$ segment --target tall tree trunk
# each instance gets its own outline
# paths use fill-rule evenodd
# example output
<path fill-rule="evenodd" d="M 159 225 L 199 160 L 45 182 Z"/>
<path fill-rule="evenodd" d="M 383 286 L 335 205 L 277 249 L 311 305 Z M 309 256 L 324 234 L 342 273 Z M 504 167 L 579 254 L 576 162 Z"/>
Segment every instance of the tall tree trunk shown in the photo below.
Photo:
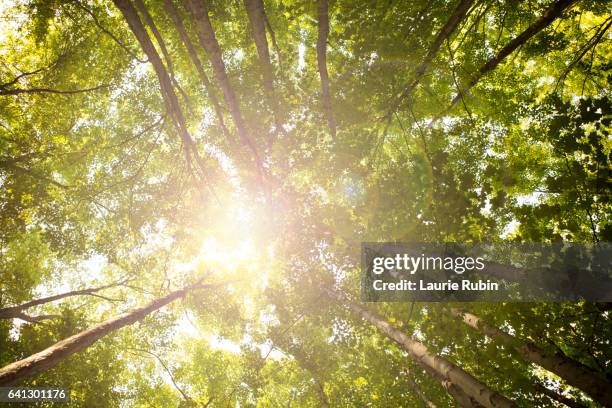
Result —
<path fill-rule="evenodd" d="M 189 101 L 187 95 L 180 86 L 177 81 L 172 62 L 164 40 L 153 19 L 147 8 L 142 0 L 134 0 L 136 7 L 142 15 L 145 23 L 150 29 L 160 48 L 166 64 L 172 83 L 180 93 L 185 101 Z"/>
<path fill-rule="evenodd" d="M 243 0 L 251 28 L 259 59 L 262 69 L 264 88 L 268 102 L 273 114 L 276 131 L 285 133 L 279 116 L 277 96 L 274 87 L 274 70 L 271 62 L 268 44 L 266 34 L 266 17 L 263 0 Z"/>
<path fill-rule="evenodd" d="M 246 145 L 253 155 L 259 172 L 260 177 L 264 174 L 262 161 L 258 152 L 256 145 L 248 133 L 243 119 L 237 98 L 227 76 L 225 65 L 222 57 L 222 53 L 214 32 L 212 25 L 208 16 L 208 8 L 205 0 L 188 0 L 189 7 L 196 24 L 197 32 L 200 44 L 204 49 L 210 61 L 217 80 L 223 92 L 225 100 L 236 127 L 240 140 Z"/>
<path fill-rule="evenodd" d="M 479 69 L 477 74 L 473 77 L 467 85 L 461 89 L 458 95 L 454 97 L 450 105 L 441 116 L 443 116 L 451 110 L 461 98 L 461 95 L 468 92 L 478 83 L 481 78 L 494 69 L 509 55 L 535 35 L 547 27 L 565 11 L 569 7 L 578 1 L 576 0 L 558 0 L 544 12 L 544 14 L 519 35 L 502 48 L 494 57 L 489 60 Z"/>
<path fill-rule="evenodd" d="M 463 21 L 475 0 L 461 0 L 457 6 L 453 13 L 440 30 L 422 61 L 417 67 L 415 71 L 415 75 L 413 79 L 400 95 L 392 109 L 385 115 L 385 119 L 390 119 L 393 114 L 399 109 L 407 98 L 409 98 L 425 73 L 429 68 L 433 60 L 436 56 L 442 44 L 455 30 L 459 24 Z"/>
<path fill-rule="evenodd" d="M 159 46 L 166 63 L 167 68 L 171 78 L 174 80 L 175 76 L 174 70 L 167 48 L 162 36 L 149 12 L 144 3 L 143 0 L 134 0 L 135 5 L 138 10 L 142 15 L 145 24 L 149 27 Z"/>
<path fill-rule="evenodd" d="M 248 19 L 250 24 L 260 63 L 263 69 L 264 87 L 271 93 L 273 92 L 273 85 L 274 77 L 273 68 L 271 63 L 268 44 L 266 36 L 265 23 L 265 17 L 264 6 L 262 0 L 243 0 L 244 5 L 247 12 Z"/>
<path fill-rule="evenodd" d="M 276 54 L 277 61 L 281 77 L 282 79 L 283 74 L 283 70 L 282 55 L 278 44 L 276 38 L 275 33 L 264 9 L 265 24 L 267 31 L 270 36 L 271 41 Z"/>
<path fill-rule="evenodd" d="M 83 350 L 101 338 L 121 328 L 132 324 L 143 319 L 149 314 L 173 301 L 185 297 L 192 289 L 210 287 L 210 285 L 195 285 L 171 293 L 131 312 L 115 317 L 84 331 L 58 342 L 44 350 L 19 361 L 10 364 L 0 369 L 0 387 L 15 384 L 22 380 L 52 368 L 71 355 Z"/>
<path fill-rule="evenodd" d="M 225 124 L 222 110 L 217 97 L 202 64 L 188 35 L 186 29 L 172 0 L 164 0 L 165 7 L 173 22 L 180 36 L 182 41 L 186 48 L 189 56 L 195 66 L 201 81 L 210 99 L 221 128 L 226 137 L 231 144 L 233 142 L 232 138 Z"/>
<path fill-rule="evenodd" d="M 410 337 L 391 325 L 381 317 L 376 314 L 353 302 L 342 293 L 327 289 L 326 293 L 333 299 L 357 313 L 364 319 L 376 327 L 397 343 L 410 354 L 414 361 L 449 382 L 451 387 L 456 386 L 468 396 L 486 408 L 518 408 L 515 404 L 503 396 L 475 378 L 451 362 L 437 355 L 432 354 L 425 345 Z"/>
<path fill-rule="evenodd" d="M 567 356 L 560 351 L 552 355 L 542 349 L 532 342 L 524 342 L 504 331 L 494 327 L 489 326 L 474 314 L 456 309 L 451 309 L 451 313 L 469 326 L 478 330 L 490 337 L 501 340 L 513 348 L 527 360 L 540 366 L 564 379 L 567 383 L 587 393 L 595 400 L 605 406 L 612 406 L 612 385 L 596 372 L 583 364 Z"/>
<path fill-rule="evenodd" d="M 188 131 L 186 121 L 177 97 L 174 91 L 171 78 L 153 44 L 147 32 L 130 0 L 112 0 L 116 7 L 120 10 L 155 70 L 159 81 L 166 108 L 173 120 L 174 125 L 183 142 L 188 162 L 190 159 L 190 154 L 193 153 L 197 163 L 205 177 L 205 165 L 191 136 Z"/>
<path fill-rule="evenodd" d="M 34 300 L 15 306 L 8 307 L 0 309 L 0 319 L 22 318 L 25 310 L 32 307 L 48 303 L 70 297 L 85 295 L 95 296 L 96 293 L 105 289 L 121 285 L 122 282 L 95 288 L 90 288 L 71 291 Z"/>
<path fill-rule="evenodd" d="M 333 140 L 336 136 L 336 122 L 333 114 L 331 93 L 330 88 L 330 82 L 327 67 L 327 60 L 326 49 L 329 30 L 328 0 L 318 0 L 318 24 L 317 47 L 316 46 L 318 70 L 320 77 L 323 109 L 326 116 L 328 127 Z"/>
<path fill-rule="evenodd" d="M 571 408 L 588 408 L 587 406 L 570 398 L 564 396 L 537 383 L 534 388 L 537 391 L 545 395 L 553 400 L 561 403 Z"/>

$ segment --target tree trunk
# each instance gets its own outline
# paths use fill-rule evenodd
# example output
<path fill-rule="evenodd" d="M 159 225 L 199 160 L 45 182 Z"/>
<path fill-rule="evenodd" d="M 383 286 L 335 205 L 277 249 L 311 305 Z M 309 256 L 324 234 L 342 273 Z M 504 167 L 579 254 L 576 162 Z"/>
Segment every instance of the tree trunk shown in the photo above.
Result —
<path fill-rule="evenodd" d="M 405 100 L 409 98 L 425 73 L 429 68 L 433 60 L 439 51 L 442 44 L 455 30 L 461 21 L 463 21 L 475 0 L 461 0 L 453 13 L 438 33 L 427 53 L 416 69 L 415 75 L 412 81 L 399 96 L 397 101 L 391 110 L 385 115 L 385 119 L 390 119 L 393 114 L 401 107 Z"/>
<path fill-rule="evenodd" d="M 326 52 L 327 40 L 329 32 L 328 0 L 319 0 L 318 5 L 318 17 L 317 54 L 318 71 L 320 76 L 323 109 L 327 119 L 328 127 L 333 140 L 336 136 L 336 124 L 333 112 L 329 77 L 327 69 L 327 61 Z"/>
<path fill-rule="evenodd" d="M 509 55 L 535 35 L 547 27 L 569 7 L 573 5 L 578 0 L 558 0 L 545 11 L 543 15 L 518 36 L 511 41 L 498 52 L 496 56 L 487 61 L 479 70 L 475 77 L 469 82 L 467 86 L 462 88 L 457 96 L 454 97 L 450 105 L 441 116 L 443 116 L 451 110 L 461 98 L 461 95 L 470 91 L 478 82 L 486 74 L 494 69 Z"/>
<path fill-rule="evenodd" d="M 263 1 L 261 0 L 243 0 L 251 28 L 259 59 L 262 69 L 264 88 L 268 102 L 273 114 L 276 131 L 284 132 L 278 111 L 278 99 L 274 89 L 274 71 L 271 62 L 268 44 L 266 34 L 266 18 Z"/>
<path fill-rule="evenodd" d="M 142 15 L 145 23 L 150 29 L 158 44 L 164 57 L 169 74 L 173 81 L 175 77 L 173 66 L 166 46 L 162 36 L 154 22 L 152 17 L 148 11 L 143 1 L 144 0 L 134 0 L 135 5 L 138 10 Z"/>
<path fill-rule="evenodd" d="M 282 55 L 278 44 L 276 38 L 275 33 L 267 16 L 264 11 L 265 22 L 266 28 L 275 51 L 281 77 L 282 79 L 283 74 L 283 70 Z"/>
<path fill-rule="evenodd" d="M 249 135 L 243 120 L 238 101 L 227 76 L 225 65 L 222 58 L 222 53 L 216 38 L 212 25 L 208 16 L 208 8 L 205 0 L 188 0 L 189 7 L 192 15 L 196 23 L 197 32 L 200 44 L 204 49 L 210 61 L 217 80 L 223 92 L 225 100 L 237 129 L 240 140 L 246 145 L 253 155 L 260 175 L 263 176 L 263 165 L 255 143 Z"/>
<path fill-rule="evenodd" d="M 199 76 L 212 104 L 220 126 L 223 132 L 230 143 L 234 142 L 225 124 L 222 110 L 216 95 L 202 64 L 188 35 L 184 25 L 175 6 L 171 0 L 164 0 L 165 7 L 173 22 L 180 36 L 182 41 L 186 48 L 189 56 L 197 70 Z"/>
<path fill-rule="evenodd" d="M 425 371 L 433 378 L 441 384 L 441 385 L 449 394 L 460 407 L 467 408 L 483 408 L 483 405 L 477 402 L 474 398 L 467 395 L 458 385 L 453 383 L 444 377 L 439 373 L 429 367 L 424 366 Z"/>
<path fill-rule="evenodd" d="M 58 342 L 44 350 L 19 361 L 10 364 L 0 369 L 0 386 L 6 386 L 15 384 L 22 380 L 52 368 L 71 355 L 83 350 L 101 338 L 121 328 L 132 324 L 143 319 L 149 314 L 173 301 L 183 297 L 192 290 L 198 288 L 210 287 L 210 285 L 195 285 L 171 293 L 161 298 L 154 300 L 145 306 L 113 318 L 84 331 Z"/>
<path fill-rule="evenodd" d="M 145 24 L 149 27 L 155 38 L 161 50 L 164 57 L 171 81 L 183 98 L 185 102 L 188 102 L 188 97 L 187 95 L 180 86 L 176 78 L 171 58 L 168 51 L 162 36 L 144 3 L 143 0 L 134 0 L 136 7 L 143 16 Z"/>
<path fill-rule="evenodd" d="M 482 408 L 483 406 L 463 392 L 457 385 L 450 382 L 438 373 L 427 367 L 423 367 L 428 375 L 429 375 L 435 380 L 448 392 L 458 405 L 464 408 Z M 435 406 L 419 389 L 417 392 L 428 408 Z M 408 379 L 409 383 L 411 380 L 416 387 L 416 384 L 410 379 Z M 406 376 L 408 377 L 410 373 L 406 372 Z"/>
<path fill-rule="evenodd" d="M 268 92 L 273 92 L 273 82 L 274 78 L 273 69 L 270 59 L 269 49 L 266 36 L 265 25 L 265 19 L 264 6 L 262 0 L 243 0 L 251 28 L 259 59 L 263 69 L 264 85 Z"/>
<path fill-rule="evenodd" d="M 186 121 L 178 100 L 173 88 L 172 80 L 153 44 L 147 32 L 130 0 L 112 0 L 116 7 L 120 10 L 155 70 L 159 81 L 164 101 L 168 112 L 173 119 L 173 123 L 184 144 L 187 160 L 189 161 L 190 153 L 193 152 L 197 163 L 205 177 L 205 165 L 188 131 Z"/>
<path fill-rule="evenodd" d="M 451 309 L 451 313 L 469 326 L 481 331 L 487 336 L 501 340 L 513 348 L 527 360 L 540 366 L 564 379 L 569 384 L 587 393 L 595 400 L 605 406 L 612 406 L 612 385 L 596 372 L 583 364 L 567 356 L 560 351 L 553 355 L 549 354 L 532 342 L 523 342 L 502 330 L 489 326 L 476 315 L 456 309 Z"/>
<path fill-rule="evenodd" d="M 65 298 L 83 295 L 93 295 L 97 292 L 112 287 L 118 286 L 122 283 L 117 283 L 100 287 L 71 291 L 34 300 L 15 306 L 8 307 L 0 309 L 0 319 L 22 318 L 23 312 L 25 310 L 32 307 L 48 303 Z"/>
<path fill-rule="evenodd" d="M 364 319 L 376 327 L 397 343 L 410 354 L 414 361 L 442 378 L 452 386 L 456 386 L 466 395 L 487 408 L 518 408 L 515 404 L 497 392 L 493 390 L 451 362 L 430 352 L 425 345 L 405 334 L 391 325 L 381 317 L 374 313 L 353 302 L 343 294 L 327 289 L 327 294 L 332 298 L 357 313 Z"/>

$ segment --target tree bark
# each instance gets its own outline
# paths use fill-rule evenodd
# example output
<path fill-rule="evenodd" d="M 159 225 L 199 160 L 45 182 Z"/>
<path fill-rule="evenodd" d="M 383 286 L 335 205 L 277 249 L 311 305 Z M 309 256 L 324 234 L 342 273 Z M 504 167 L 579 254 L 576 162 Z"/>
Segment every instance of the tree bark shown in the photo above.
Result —
<path fill-rule="evenodd" d="M 266 17 L 263 0 L 243 0 L 244 4 L 252 31 L 260 63 L 262 67 L 263 81 L 265 93 L 274 118 L 275 127 L 277 132 L 284 132 L 279 116 L 277 96 L 274 87 L 274 70 L 271 61 L 269 49 L 266 34 Z"/>
<path fill-rule="evenodd" d="M 397 343 L 408 352 L 414 361 L 433 373 L 440 376 L 444 381 L 449 383 L 449 387 L 457 386 L 464 394 L 473 399 L 478 403 L 487 408 L 518 408 L 515 404 L 502 395 L 487 386 L 451 362 L 437 355 L 432 354 L 425 345 L 410 337 L 391 325 L 381 317 L 376 314 L 353 302 L 342 293 L 327 289 L 326 293 L 333 299 L 357 313 L 364 319 L 376 327 Z"/>
<path fill-rule="evenodd" d="M 230 143 L 234 142 L 225 124 L 222 110 L 217 97 L 202 64 L 188 35 L 186 29 L 172 0 L 164 0 L 165 7 L 173 22 L 180 36 L 182 41 L 186 48 L 189 56 L 195 66 L 201 81 L 210 99 L 221 128 L 226 137 Z"/>
<path fill-rule="evenodd" d="M 183 142 L 188 162 L 192 151 L 197 163 L 205 177 L 205 165 L 191 136 L 188 131 L 186 121 L 177 97 L 174 91 L 172 80 L 153 44 L 146 30 L 130 0 L 112 0 L 116 7 L 120 10 L 155 70 L 159 81 L 164 101 L 168 112 L 172 118 L 176 130 Z"/>
<path fill-rule="evenodd" d="M 73 354 L 85 349 L 101 338 L 121 328 L 132 324 L 143 319 L 149 314 L 174 301 L 184 297 L 192 290 L 198 288 L 211 287 L 211 285 L 194 285 L 174 292 L 155 300 L 145 306 L 113 318 L 84 331 L 58 342 L 42 351 L 16 362 L 10 364 L 0 369 L 0 386 L 6 386 L 15 384 L 26 378 L 31 377 L 43 371 L 49 370 Z"/>
<path fill-rule="evenodd" d="M 134 0 L 135 5 L 138 10 L 142 15 L 145 24 L 149 27 L 159 46 L 166 63 L 167 68 L 171 78 L 174 83 L 175 79 L 174 69 L 165 43 L 162 36 L 155 23 L 151 15 L 145 5 L 143 0 Z"/>
<path fill-rule="evenodd" d="M 0 309 L 0 319 L 21 318 L 24 310 L 36 306 L 48 303 L 65 298 L 84 295 L 91 295 L 95 296 L 95 293 L 111 287 L 119 286 L 122 283 L 118 283 L 95 288 L 91 288 L 71 291 L 34 300 L 15 306 L 8 307 Z"/>
<path fill-rule="evenodd" d="M 461 319 L 465 324 L 482 332 L 489 337 L 501 340 L 513 348 L 527 360 L 540 366 L 564 379 L 570 385 L 582 390 L 604 406 L 612 406 L 612 385 L 596 372 L 583 364 L 567 356 L 560 351 L 552 355 L 548 353 L 532 342 L 524 342 L 502 330 L 489 326 L 474 314 L 456 309 L 451 309 L 452 315 Z"/>
<path fill-rule="evenodd" d="M 442 386 L 451 396 L 458 405 L 464 408 L 483 408 L 483 406 L 479 403 L 472 397 L 468 395 L 456 384 L 455 384 L 429 369 L 426 369 L 434 379 L 435 378 Z"/>
<path fill-rule="evenodd" d="M 317 61 L 319 74 L 321 82 L 322 103 L 324 112 L 326 116 L 328 126 L 331 137 L 335 140 L 336 134 L 336 122 L 333 114 L 332 101 L 330 87 L 330 82 L 327 67 L 327 62 L 326 49 L 329 30 L 328 0 L 319 0 L 318 5 L 318 26 L 317 45 L 316 49 L 317 53 Z"/>
<path fill-rule="evenodd" d="M 489 60 L 479 69 L 477 73 L 466 86 L 461 89 L 458 95 L 453 98 L 450 105 L 441 116 L 443 116 L 451 110 L 457 103 L 461 99 L 461 95 L 468 92 L 478 83 L 481 78 L 494 69 L 509 55 L 535 35 L 547 27 L 565 11 L 569 7 L 578 1 L 576 0 L 558 0 L 544 12 L 544 14 L 524 31 L 505 46 L 494 57 Z"/>
<path fill-rule="evenodd" d="M 392 109 L 385 115 L 385 119 L 390 119 L 393 114 L 401 107 L 405 100 L 409 98 L 425 73 L 429 68 L 433 60 L 436 56 L 442 44 L 455 30 L 459 24 L 463 21 L 475 0 L 461 0 L 452 14 L 445 24 L 440 30 L 422 61 L 416 69 L 415 75 L 413 79 L 400 95 Z"/>
<path fill-rule="evenodd" d="M 263 73 L 264 85 L 268 92 L 273 92 L 273 83 L 274 79 L 273 68 L 271 63 L 269 49 L 266 36 L 265 23 L 265 17 L 264 6 L 262 0 L 243 0 L 244 4 L 252 31 L 253 37 L 256 47 L 260 63 L 263 69 Z"/>
<path fill-rule="evenodd" d="M 159 46 L 163 55 L 170 78 L 172 83 L 179 92 L 187 104 L 188 100 L 188 97 L 177 81 L 172 62 L 167 48 L 162 36 L 146 6 L 142 0 L 134 0 L 136 7 L 142 15 L 145 23 L 149 27 Z"/>
<path fill-rule="evenodd" d="M 225 65 L 222 57 L 222 53 L 214 32 L 212 25 L 208 16 L 208 8 L 205 0 L 188 0 L 189 7 L 192 15 L 196 23 L 197 32 L 200 43 L 211 62 L 215 76 L 223 92 L 225 100 L 236 127 L 240 140 L 246 145 L 253 155 L 260 175 L 263 176 L 263 165 L 255 143 L 249 135 L 246 128 L 241 112 L 237 98 L 227 76 Z"/>
<path fill-rule="evenodd" d="M 281 77 L 281 79 L 283 74 L 283 70 L 282 55 L 279 46 L 276 39 L 275 33 L 267 16 L 264 11 L 265 22 L 266 28 L 275 51 Z"/>

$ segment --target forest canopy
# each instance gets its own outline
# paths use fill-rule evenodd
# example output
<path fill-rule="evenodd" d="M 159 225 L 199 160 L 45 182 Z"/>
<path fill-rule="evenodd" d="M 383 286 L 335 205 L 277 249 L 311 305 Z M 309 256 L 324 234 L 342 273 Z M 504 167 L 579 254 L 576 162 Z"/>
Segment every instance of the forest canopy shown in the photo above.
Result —
<path fill-rule="evenodd" d="M 65 388 L 71 396 L 65 407 L 612 407 L 612 327 L 609 303 L 494 303 L 360 302 L 360 248 L 362 242 L 487 242 L 604 244 L 612 241 L 612 138 L 612 14 L 607 0 L 415 0 L 0 0 L 0 386 Z"/>

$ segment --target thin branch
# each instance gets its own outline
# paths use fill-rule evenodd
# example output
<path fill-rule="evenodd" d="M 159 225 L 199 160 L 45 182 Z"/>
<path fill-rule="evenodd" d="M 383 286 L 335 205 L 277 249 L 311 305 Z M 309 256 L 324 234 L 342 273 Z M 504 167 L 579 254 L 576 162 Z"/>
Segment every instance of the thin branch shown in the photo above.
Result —
<path fill-rule="evenodd" d="M 106 84 L 102 84 L 91 88 L 80 89 L 74 90 L 62 90 L 47 88 L 34 88 L 24 89 L 20 88 L 6 89 L 0 89 L 0 95 L 13 95 L 39 93 L 66 94 L 76 94 L 99 90 L 100 89 L 109 87 L 110 85 Z"/>
<path fill-rule="evenodd" d="M 575 4 L 579 0 L 558 0 L 545 11 L 542 16 L 500 50 L 497 54 L 482 65 L 476 74 L 457 96 L 452 99 L 450 106 L 441 113 L 432 123 L 436 122 L 440 118 L 446 115 L 461 99 L 463 94 L 467 94 L 485 75 L 492 71 L 507 57 L 538 33 L 546 28 L 555 20 L 561 16 L 564 11 Z"/>
<path fill-rule="evenodd" d="M 86 295 L 101 297 L 95 294 L 102 290 L 123 285 L 131 280 L 127 278 L 120 281 L 99 287 L 71 291 L 34 300 L 15 306 L 8 307 L 0 309 L 0 319 L 7 319 L 16 317 L 25 310 L 32 307 L 56 301 L 62 299 L 70 297 Z"/>
<path fill-rule="evenodd" d="M 18 75 L 12 80 L 6 83 L 0 84 L 0 88 L 6 88 L 16 83 L 22 78 L 26 76 L 34 75 L 44 70 L 48 69 L 48 67 L 44 67 L 40 68 L 35 70 L 36 71 L 24 72 Z"/>
<path fill-rule="evenodd" d="M 88 8 L 79 0 L 74 0 L 76 4 L 88 14 L 92 19 L 94 23 L 101 31 L 107 35 L 121 48 L 129 55 L 137 61 L 141 63 L 146 63 L 149 61 L 145 59 L 141 59 L 134 53 L 124 44 L 110 31 L 104 27 L 94 13 Z"/>
<path fill-rule="evenodd" d="M 177 383 L 174 376 L 169 368 L 160 357 L 156 354 L 150 351 L 142 349 L 136 348 L 129 348 L 134 351 L 147 354 L 152 357 L 156 359 L 160 364 L 168 375 L 172 383 L 175 388 L 187 402 L 193 405 L 197 405 L 195 401 L 190 397 L 186 393 Z"/>
<path fill-rule="evenodd" d="M 556 83 L 555 89 L 555 93 L 558 87 L 566 78 L 572 70 L 582 59 L 587 52 L 592 49 L 594 51 L 595 48 L 600 42 L 606 32 L 612 25 L 612 17 L 609 17 L 599 26 L 597 31 L 586 43 L 581 49 L 576 57 L 567 67 L 559 78 Z"/>
<path fill-rule="evenodd" d="M 389 120 L 397 110 L 401 108 L 405 100 L 409 98 L 423 76 L 430 66 L 437 54 L 442 44 L 455 30 L 460 22 L 464 20 L 474 0 L 461 0 L 455 9 L 453 13 L 440 30 L 422 61 L 417 68 L 413 79 L 404 89 L 388 111 L 383 117 L 383 119 Z"/>

